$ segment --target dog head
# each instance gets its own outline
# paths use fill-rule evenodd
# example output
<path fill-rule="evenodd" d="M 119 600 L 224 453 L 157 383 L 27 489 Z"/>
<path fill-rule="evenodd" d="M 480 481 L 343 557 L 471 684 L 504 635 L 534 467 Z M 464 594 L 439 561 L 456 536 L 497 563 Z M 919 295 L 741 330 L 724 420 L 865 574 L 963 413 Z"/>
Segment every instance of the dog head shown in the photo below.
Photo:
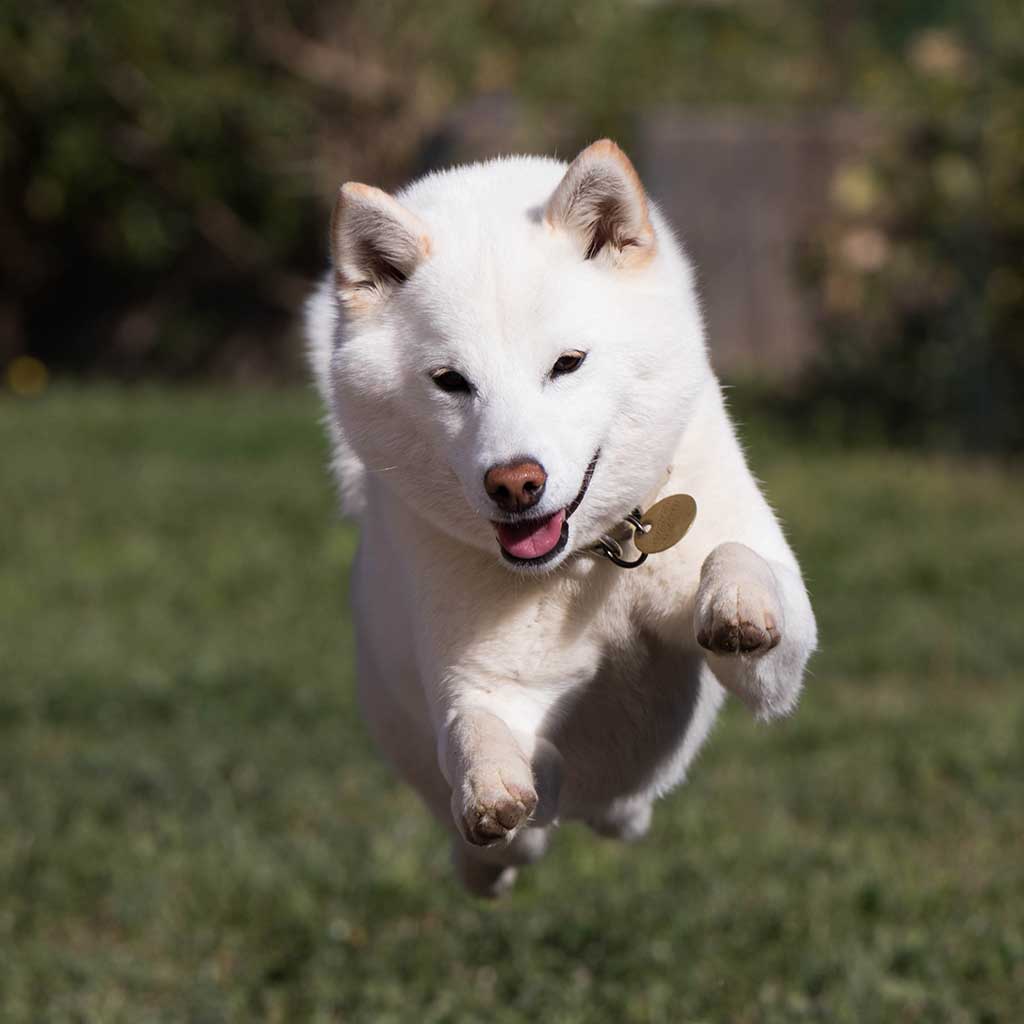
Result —
<path fill-rule="evenodd" d="M 461 542 L 492 552 L 517 572 L 549 571 L 596 539 L 659 487 L 708 369 L 691 273 L 666 224 L 652 207 L 629 159 L 607 139 L 585 149 L 568 167 L 551 160 L 517 157 L 429 175 L 395 197 L 359 183 L 341 187 L 332 221 L 333 292 L 340 311 L 326 379 L 340 430 L 365 467 L 369 487 L 388 487 L 412 510 Z"/>

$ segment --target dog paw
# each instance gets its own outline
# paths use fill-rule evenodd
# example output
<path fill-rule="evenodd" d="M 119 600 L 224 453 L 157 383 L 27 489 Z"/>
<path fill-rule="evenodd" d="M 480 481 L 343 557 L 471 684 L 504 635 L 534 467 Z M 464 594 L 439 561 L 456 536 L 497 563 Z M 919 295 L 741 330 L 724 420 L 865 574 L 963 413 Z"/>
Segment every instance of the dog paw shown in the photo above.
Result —
<path fill-rule="evenodd" d="M 781 635 L 775 615 L 760 602 L 745 600 L 741 587 L 736 586 L 731 594 L 723 594 L 714 602 L 697 630 L 697 640 L 700 646 L 713 653 L 725 655 L 740 654 L 758 655 L 766 653 L 779 643 Z"/>
<path fill-rule="evenodd" d="M 696 639 L 700 646 L 715 654 L 761 656 L 777 646 L 782 636 L 782 610 L 768 567 L 755 553 L 739 545 L 728 545 L 729 550 L 722 553 L 714 563 L 709 559 L 697 598 L 695 616 Z M 729 569 L 748 570 L 737 575 Z"/>
<path fill-rule="evenodd" d="M 473 774 L 466 778 L 460 792 L 453 793 L 453 812 L 457 823 L 467 841 L 477 846 L 488 846 L 511 840 L 518 830 L 529 821 L 537 806 L 538 798 L 532 779 L 527 773 L 491 769 Z M 524 778 L 515 778 L 522 773 Z"/>

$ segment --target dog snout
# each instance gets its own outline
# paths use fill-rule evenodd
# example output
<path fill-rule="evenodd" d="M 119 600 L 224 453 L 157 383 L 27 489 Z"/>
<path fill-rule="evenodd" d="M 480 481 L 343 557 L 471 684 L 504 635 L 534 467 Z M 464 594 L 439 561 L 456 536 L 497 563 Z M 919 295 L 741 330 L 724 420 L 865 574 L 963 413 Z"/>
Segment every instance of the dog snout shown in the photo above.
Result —
<path fill-rule="evenodd" d="M 547 474 L 540 463 L 532 459 L 524 459 L 516 462 L 492 466 L 485 474 L 484 483 L 488 496 L 505 512 L 518 512 L 530 508 L 539 502 L 546 486 Z"/>

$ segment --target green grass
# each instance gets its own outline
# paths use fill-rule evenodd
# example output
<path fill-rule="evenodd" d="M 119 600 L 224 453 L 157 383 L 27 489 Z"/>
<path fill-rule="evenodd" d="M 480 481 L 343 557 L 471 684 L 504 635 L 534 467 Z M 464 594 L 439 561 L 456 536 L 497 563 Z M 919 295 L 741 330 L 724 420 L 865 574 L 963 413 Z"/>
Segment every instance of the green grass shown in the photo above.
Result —
<path fill-rule="evenodd" d="M 414 1021 L 1017 1022 L 1024 1002 L 1024 673 L 1022 480 L 1008 469 L 873 451 L 841 454 L 748 429 L 752 458 L 804 562 L 819 615 L 823 645 L 797 716 L 766 728 L 732 703 L 687 787 L 660 804 L 650 838 L 629 849 L 565 827 L 548 859 L 501 905 L 469 900 L 450 880 L 444 836 L 374 754 L 354 709 L 345 577 L 355 537 L 336 520 L 315 402 L 307 395 L 90 391 L 0 404 L 0 1022 Z"/>

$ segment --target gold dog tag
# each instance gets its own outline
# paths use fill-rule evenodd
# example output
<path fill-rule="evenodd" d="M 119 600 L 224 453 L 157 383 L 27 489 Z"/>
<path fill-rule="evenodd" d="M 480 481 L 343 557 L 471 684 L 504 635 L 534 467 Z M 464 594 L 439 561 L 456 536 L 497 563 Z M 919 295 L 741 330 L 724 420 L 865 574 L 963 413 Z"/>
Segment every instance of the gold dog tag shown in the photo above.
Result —
<path fill-rule="evenodd" d="M 637 531 L 633 539 L 634 546 L 643 554 L 653 554 L 667 550 L 680 541 L 688 531 L 696 516 L 697 506 L 694 498 L 686 494 L 675 494 L 662 499 L 645 512 L 641 518 L 644 527 L 650 527 L 646 532 Z"/>

